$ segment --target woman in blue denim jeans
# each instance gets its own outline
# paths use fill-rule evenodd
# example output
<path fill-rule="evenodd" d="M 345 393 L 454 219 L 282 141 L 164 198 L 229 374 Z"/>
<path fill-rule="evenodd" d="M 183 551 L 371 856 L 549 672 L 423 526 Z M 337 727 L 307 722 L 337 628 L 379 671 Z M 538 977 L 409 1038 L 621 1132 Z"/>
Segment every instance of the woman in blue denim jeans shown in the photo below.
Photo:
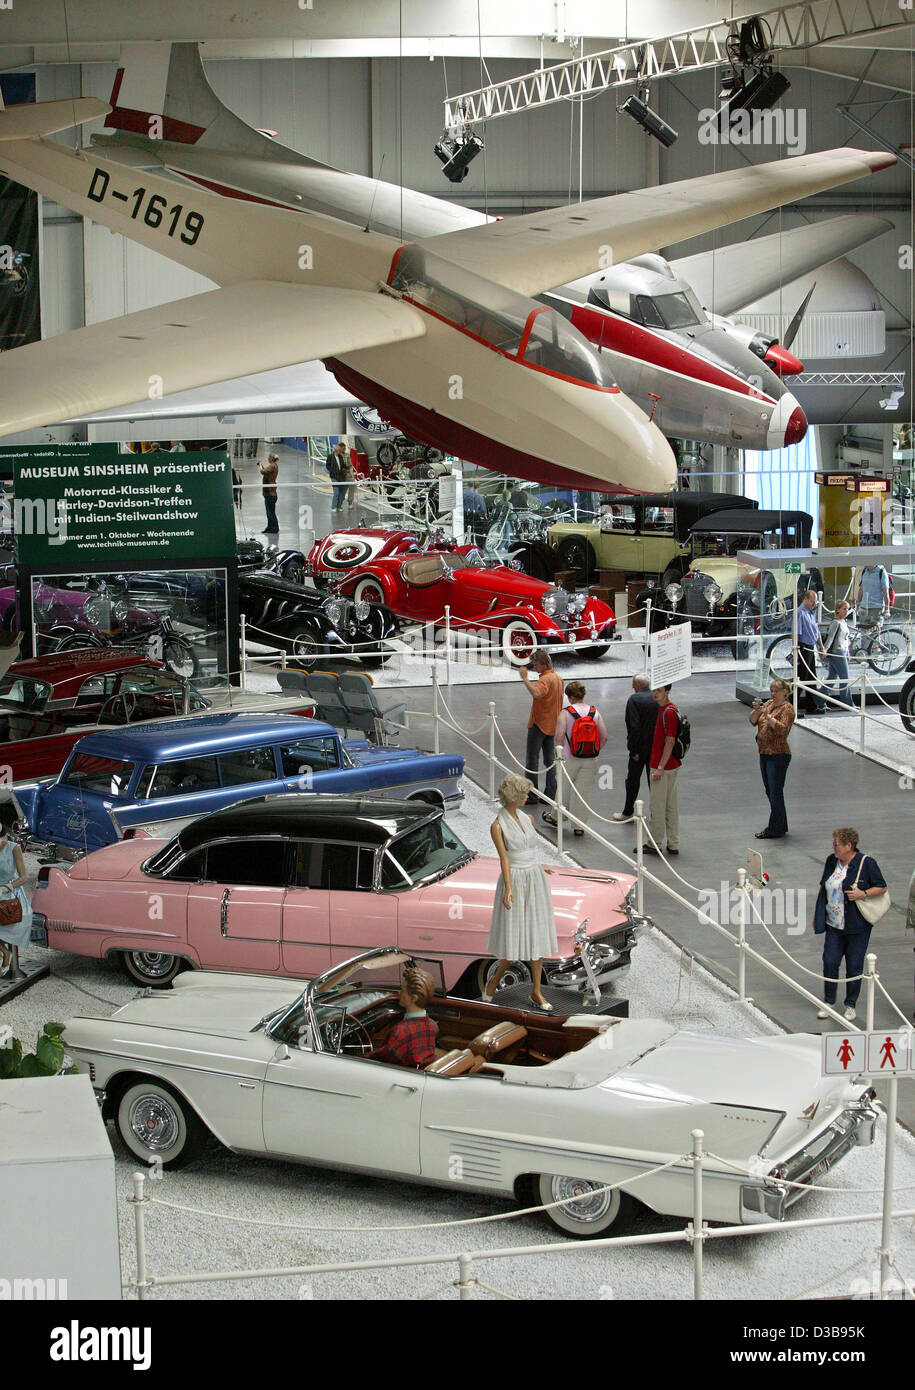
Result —
<path fill-rule="evenodd" d="M 789 832 L 784 796 L 784 787 L 791 760 L 788 736 L 795 718 L 795 711 L 790 699 L 790 686 L 783 680 L 774 677 L 770 684 L 770 698 L 766 701 L 755 700 L 748 720 L 756 730 L 761 775 L 770 808 L 768 825 L 756 834 L 756 838 L 765 839 L 783 838 Z"/>
<path fill-rule="evenodd" d="M 836 606 L 834 618 L 823 641 L 822 649 L 827 661 L 828 680 L 820 689 L 851 708 L 854 702 L 851 694 L 848 655 L 850 643 L 850 634 L 847 619 L 850 610 L 848 602 L 840 601 Z M 826 707 L 830 712 L 841 713 L 834 704 Z"/>

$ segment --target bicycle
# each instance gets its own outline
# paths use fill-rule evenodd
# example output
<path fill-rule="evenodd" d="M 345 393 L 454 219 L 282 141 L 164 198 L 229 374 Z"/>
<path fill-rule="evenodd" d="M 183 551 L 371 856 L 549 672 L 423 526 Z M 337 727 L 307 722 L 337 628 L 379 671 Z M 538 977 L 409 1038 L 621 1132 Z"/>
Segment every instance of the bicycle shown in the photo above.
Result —
<path fill-rule="evenodd" d="M 897 675 L 906 669 L 911 658 L 910 643 L 904 629 L 895 625 L 887 626 L 881 618 L 874 627 L 856 628 L 852 635 L 848 655 L 849 663 L 866 664 L 876 673 L 885 676 Z M 793 680 L 794 666 L 793 636 L 789 634 L 778 638 L 771 644 L 766 653 L 772 675 L 789 681 Z M 827 665 L 817 651 L 817 677 Z"/>

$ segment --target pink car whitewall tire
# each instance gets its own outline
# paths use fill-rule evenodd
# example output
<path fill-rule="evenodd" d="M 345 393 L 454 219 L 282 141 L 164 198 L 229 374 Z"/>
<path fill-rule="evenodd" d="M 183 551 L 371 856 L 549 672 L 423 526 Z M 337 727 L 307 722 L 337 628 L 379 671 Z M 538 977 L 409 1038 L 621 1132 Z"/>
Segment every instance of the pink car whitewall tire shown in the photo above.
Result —
<path fill-rule="evenodd" d="M 122 953 L 121 960 L 125 971 L 132 980 L 142 985 L 157 988 L 164 988 L 177 976 L 184 964 L 183 958 L 177 956 L 159 952 L 137 951 L 126 951 Z"/>

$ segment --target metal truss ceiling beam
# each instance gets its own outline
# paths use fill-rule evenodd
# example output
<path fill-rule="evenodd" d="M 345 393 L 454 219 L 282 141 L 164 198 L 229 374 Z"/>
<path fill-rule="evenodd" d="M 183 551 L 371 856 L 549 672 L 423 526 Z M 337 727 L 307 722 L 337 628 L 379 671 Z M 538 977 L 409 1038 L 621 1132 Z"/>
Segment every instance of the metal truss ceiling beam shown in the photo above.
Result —
<path fill-rule="evenodd" d="M 446 126 L 491 120 L 514 113 L 612 89 L 618 89 L 655 78 L 715 67 L 727 62 L 726 41 L 739 27 L 737 22 L 722 21 L 664 38 L 623 45 L 537 70 L 523 76 L 476 89 L 451 98 L 444 103 Z M 763 12 L 760 16 L 772 32 L 772 51 L 805 49 L 840 39 L 913 27 L 913 11 L 901 9 L 898 0 L 803 0 L 799 3 Z"/>

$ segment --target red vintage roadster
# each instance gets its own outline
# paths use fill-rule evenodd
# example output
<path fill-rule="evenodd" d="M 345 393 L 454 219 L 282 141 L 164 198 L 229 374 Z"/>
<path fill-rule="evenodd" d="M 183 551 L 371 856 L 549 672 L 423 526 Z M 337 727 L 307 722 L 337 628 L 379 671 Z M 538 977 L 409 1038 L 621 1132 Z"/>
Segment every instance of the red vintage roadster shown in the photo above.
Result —
<path fill-rule="evenodd" d="M 418 550 L 414 553 L 378 555 L 354 566 L 337 581 L 337 591 L 360 602 L 385 603 L 399 618 L 420 623 L 443 624 L 447 606 L 453 631 L 486 629 L 498 644 L 505 659 L 516 665 L 525 664 L 539 645 L 557 651 L 580 648 L 587 657 L 602 657 L 616 636 L 616 618 L 609 605 L 581 593 L 575 594 L 505 566 L 488 565 L 475 546 L 460 546 L 452 550 Z"/>

